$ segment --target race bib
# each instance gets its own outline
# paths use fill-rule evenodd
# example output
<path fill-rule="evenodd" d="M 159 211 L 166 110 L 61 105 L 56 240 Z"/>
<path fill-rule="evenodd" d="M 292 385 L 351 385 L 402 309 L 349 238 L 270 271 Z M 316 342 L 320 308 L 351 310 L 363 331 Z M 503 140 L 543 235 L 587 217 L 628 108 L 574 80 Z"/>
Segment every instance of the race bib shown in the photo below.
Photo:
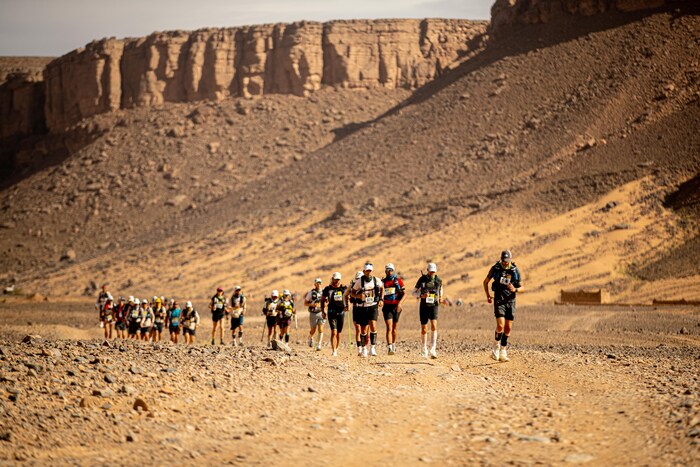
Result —
<path fill-rule="evenodd" d="M 223 304 L 219 303 L 217 303 L 215 307 L 215 308 L 220 310 L 221 309 L 223 308 Z"/>
<path fill-rule="evenodd" d="M 425 302 L 428 304 L 434 304 L 435 302 L 435 296 L 434 294 L 430 294 L 426 297 Z"/>
<path fill-rule="evenodd" d="M 239 309 L 234 309 L 232 312 L 232 317 L 235 318 L 239 318 L 241 314 L 241 310 Z"/>
<path fill-rule="evenodd" d="M 372 296 L 367 296 L 365 299 L 365 303 L 368 304 L 373 304 L 374 302 L 374 300 Z"/>
<path fill-rule="evenodd" d="M 500 279 L 500 283 L 504 285 L 509 285 L 511 282 L 510 277 L 506 276 L 502 276 Z"/>
<path fill-rule="evenodd" d="M 343 300 L 343 292 L 341 291 L 336 291 L 333 296 L 333 300 L 337 302 Z"/>
<path fill-rule="evenodd" d="M 385 289 L 385 296 L 388 296 L 395 295 L 395 291 L 396 291 L 395 287 L 390 287 Z"/>

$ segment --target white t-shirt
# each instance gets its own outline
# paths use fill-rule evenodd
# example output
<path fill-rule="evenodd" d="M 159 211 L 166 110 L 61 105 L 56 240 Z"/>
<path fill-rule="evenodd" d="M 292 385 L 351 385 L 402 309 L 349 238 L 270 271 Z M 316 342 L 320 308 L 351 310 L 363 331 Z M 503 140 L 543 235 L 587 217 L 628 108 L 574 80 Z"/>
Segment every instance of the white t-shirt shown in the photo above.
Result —
<path fill-rule="evenodd" d="M 364 302 L 356 305 L 360 307 L 369 307 L 377 304 L 380 297 L 375 295 L 375 287 L 380 288 L 381 286 L 381 281 L 373 275 L 371 279 L 364 279 L 364 277 L 357 280 L 353 285 L 352 289 L 353 293 L 360 293 L 364 288 L 365 298 Z"/>
<path fill-rule="evenodd" d="M 310 303 L 314 302 L 313 301 L 313 292 L 315 291 L 317 292 L 317 296 L 319 300 L 315 305 L 309 307 L 309 311 L 311 312 L 315 312 L 319 313 L 321 312 L 320 305 L 320 299 L 322 294 L 322 290 L 311 289 L 307 293 L 305 297 L 305 302 Z M 310 308 L 314 308 L 313 310 Z"/>

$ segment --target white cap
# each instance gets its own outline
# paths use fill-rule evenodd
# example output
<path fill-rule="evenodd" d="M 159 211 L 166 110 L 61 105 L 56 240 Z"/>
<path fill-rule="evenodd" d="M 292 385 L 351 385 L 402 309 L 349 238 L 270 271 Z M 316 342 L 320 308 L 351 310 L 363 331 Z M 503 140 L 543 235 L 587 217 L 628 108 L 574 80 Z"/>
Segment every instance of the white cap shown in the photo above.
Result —
<path fill-rule="evenodd" d="M 290 295 L 291 295 L 291 292 L 287 289 L 286 288 L 283 292 L 283 296 Z"/>
<path fill-rule="evenodd" d="M 429 272 L 437 272 L 437 267 L 435 263 L 428 263 L 427 270 Z"/>
<path fill-rule="evenodd" d="M 140 305 L 140 300 L 138 299 L 133 299 L 133 303 L 136 305 Z"/>
<path fill-rule="evenodd" d="M 322 279 L 320 278 L 316 278 L 314 281 L 314 283 L 322 283 Z"/>
<path fill-rule="evenodd" d="M 111 293 L 107 293 L 107 300 L 108 300 L 112 301 L 113 299 L 113 295 L 112 297 Z"/>
<path fill-rule="evenodd" d="M 360 279 L 363 275 L 363 272 L 362 271 L 358 271 L 357 273 L 356 271 L 355 278 L 356 280 Z"/>
<path fill-rule="evenodd" d="M 157 300 L 158 298 L 159 297 L 154 295 L 153 297 L 153 301 Z"/>
<path fill-rule="evenodd" d="M 148 304 L 148 302 L 149 304 L 148 299 L 145 298 L 140 301 L 144 304 Z"/>
<path fill-rule="evenodd" d="M 373 265 L 369 263 L 366 263 L 364 266 L 363 271 L 373 271 Z"/>
<path fill-rule="evenodd" d="M 272 290 L 271 295 L 273 297 L 279 297 L 279 293 L 278 290 Z"/>
<path fill-rule="evenodd" d="M 234 287 L 234 290 L 240 290 L 242 289 L 241 286 L 238 285 Z"/>
<path fill-rule="evenodd" d="M 128 302 L 134 302 L 134 296 L 129 296 L 128 298 Z"/>
<path fill-rule="evenodd" d="M 332 279 L 336 279 L 340 280 L 341 278 L 341 274 L 340 272 L 336 272 L 332 275 Z"/>
<path fill-rule="evenodd" d="M 186 304 L 186 308 L 192 308 L 192 303 L 191 301 L 187 301 Z"/>
<path fill-rule="evenodd" d="M 395 267 L 393 263 L 387 263 L 385 267 L 385 270 L 390 270 L 394 271 L 395 269 Z"/>

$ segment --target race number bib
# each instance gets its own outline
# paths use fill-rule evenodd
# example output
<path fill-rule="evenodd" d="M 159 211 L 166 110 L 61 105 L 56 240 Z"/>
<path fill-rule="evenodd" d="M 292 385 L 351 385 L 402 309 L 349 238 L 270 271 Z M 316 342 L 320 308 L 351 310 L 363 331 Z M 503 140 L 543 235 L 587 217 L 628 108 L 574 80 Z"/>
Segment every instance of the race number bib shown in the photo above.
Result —
<path fill-rule="evenodd" d="M 374 303 L 374 298 L 371 296 L 369 296 L 365 298 L 365 303 L 370 305 Z"/>
<path fill-rule="evenodd" d="M 502 276 L 500 279 L 500 283 L 504 285 L 509 285 L 511 282 L 510 277 L 506 276 Z"/>
<path fill-rule="evenodd" d="M 235 318 L 239 318 L 241 314 L 241 310 L 237 308 L 232 311 L 232 317 Z"/>
<path fill-rule="evenodd" d="M 428 295 L 425 300 L 426 304 L 434 304 L 435 302 L 435 295 L 433 294 L 428 294 Z"/>
<path fill-rule="evenodd" d="M 395 291 L 396 291 L 395 287 L 390 287 L 385 289 L 385 296 L 390 296 L 395 295 Z"/>
<path fill-rule="evenodd" d="M 343 292 L 341 291 L 335 291 L 333 295 L 333 300 L 337 302 L 339 302 L 343 300 Z"/>
<path fill-rule="evenodd" d="M 223 304 L 221 303 L 217 303 L 215 306 L 215 308 L 220 310 L 221 309 L 223 308 Z"/>

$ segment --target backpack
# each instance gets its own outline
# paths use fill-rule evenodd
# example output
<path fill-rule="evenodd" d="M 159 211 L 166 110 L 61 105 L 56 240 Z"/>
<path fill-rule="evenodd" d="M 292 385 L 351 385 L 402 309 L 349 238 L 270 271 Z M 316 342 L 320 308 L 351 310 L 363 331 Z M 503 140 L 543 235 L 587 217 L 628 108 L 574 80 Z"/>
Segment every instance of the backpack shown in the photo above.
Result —
<path fill-rule="evenodd" d="M 372 279 L 374 282 L 374 292 L 373 296 L 375 299 L 375 303 L 383 297 L 379 297 L 380 288 L 377 277 L 373 276 L 372 275 Z M 364 274 L 361 277 L 361 288 L 364 292 L 364 284 L 370 280 L 366 278 Z"/>

